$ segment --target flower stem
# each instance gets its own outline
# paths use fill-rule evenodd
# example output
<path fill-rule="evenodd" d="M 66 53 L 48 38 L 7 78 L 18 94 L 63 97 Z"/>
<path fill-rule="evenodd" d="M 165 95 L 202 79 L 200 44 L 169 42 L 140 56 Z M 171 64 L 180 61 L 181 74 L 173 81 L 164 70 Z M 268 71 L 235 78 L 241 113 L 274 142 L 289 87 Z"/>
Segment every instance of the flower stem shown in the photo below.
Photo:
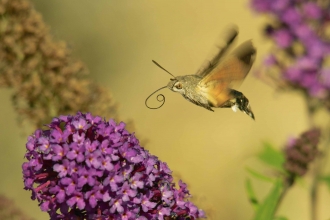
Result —
<path fill-rule="evenodd" d="M 323 171 L 324 166 L 325 168 L 326 160 L 328 159 L 328 155 L 330 146 L 330 138 L 327 134 L 325 137 L 326 139 L 324 142 L 324 147 L 322 153 L 322 157 L 321 157 L 317 160 L 316 161 L 313 174 L 313 178 L 311 188 L 311 220 L 317 220 L 317 206 L 318 202 L 317 198 L 318 196 L 319 180 L 322 175 Z M 324 130 L 326 134 L 329 133 L 330 128 L 330 124 L 328 124 L 327 129 Z"/>
<path fill-rule="evenodd" d="M 319 169 L 316 167 L 313 174 L 313 178 L 311 188 L 310 194 L 311 200 L 310 198 L 311 206 L 311 220 L 317 220 L 317 209 L 318 185 L 318 173 Z"/>
<path fill-rule="evenodd" d="M 289 175 L 284 178 L 283 185 L 283 189 L 276 205 L 276 207 L 274 211 L 274 217 L 284 197 L 288 191 L 289 188 L 294 184 L 295 176 L 293 175 Z"/>
<path fill-rule="evenodd" d="M 317 213 L 318 193 L 318 179 L 320 172 L 320 157 L 319 160 L 316 160 L 314 166 L 315 164 L 312 174 L 312 182 L 310 192 L 310 196 L 311 214 L 311 220 L 317 220 Z M 314 127 L 314 123 L 313 118 L 315 111 L 316 110 L 314 105 L 312 103 L 312 99 L 311 101 L 307 94 L 305 97 L 307 108 L 307 116 L 310 128 Z"/>

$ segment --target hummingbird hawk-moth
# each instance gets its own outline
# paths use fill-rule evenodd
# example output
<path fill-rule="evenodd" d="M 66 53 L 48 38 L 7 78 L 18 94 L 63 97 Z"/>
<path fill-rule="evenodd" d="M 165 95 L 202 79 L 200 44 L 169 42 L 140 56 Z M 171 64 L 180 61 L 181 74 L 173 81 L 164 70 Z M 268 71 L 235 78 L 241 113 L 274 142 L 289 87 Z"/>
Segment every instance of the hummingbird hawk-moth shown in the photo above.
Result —
<path fill-rule="evenodd" d="M 212 107 L 217 108 L 232 108 L 236 113 L 237 109 L 249 115 L 253 120 L 255 118 L 250 106 L 249 101 L 241 92 L 233 89 L 233 85 L 242 82 L 248 73 L 252 66 L 256 55 L 256 50 L 253 46 L 251 40 L 249 40 L 241 44 L 231 53 L 226 56 L 224 56 L 227 51 L 232 44 L 238 34 L 237 28 L 232 28 L 227 33 L 222 46 L 218 46 L 219 49 L 216 55 L 201 68 L 193 75 L 175 76 L 158 64 L 156 61 L 152 60 L 156 65 L 174 77 L 170 79 L 170 81 L 166 86 L 159 89 L 152 93 L 145 101 L 146 106 L 151 109 L 159 109 L 165 102 L 165 97 L 161 94 L 157 95 L 157 100 L 163 103 L 158 107 L 148 107 L 147 102 L 150 97 L 161 89 L 168 88 L 174 92 L 178 92 L 187 100 L 197 105 L 213 111 Z"/>

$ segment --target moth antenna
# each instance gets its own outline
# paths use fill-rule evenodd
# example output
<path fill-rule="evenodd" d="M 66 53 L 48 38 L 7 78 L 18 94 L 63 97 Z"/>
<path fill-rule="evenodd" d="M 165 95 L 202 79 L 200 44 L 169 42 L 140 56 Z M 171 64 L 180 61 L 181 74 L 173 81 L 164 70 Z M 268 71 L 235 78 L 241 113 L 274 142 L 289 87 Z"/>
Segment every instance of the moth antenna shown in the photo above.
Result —
<path fill-rule="evenodd" d="M 158 109 L 164 105 L 165 101 L 165 96 L 162 94 L 158 94 L 156 98 L 158 99 L 156 100 L 163 103 L 158 107 L 149 107 L 147 103 L 148 99 L 154 94 L 160 90 L 168 87 L 166 86 L 163 87 L 158 89 L 147 97 L 145 101 L 146 108 L 147 106 L 150 109 Z"/>
<path fill-rule="evenodd" d="M 153 59 L 152 62 L 160 68 L 167 72 L 168 73 L 175 78 L 177 78 L 175 76 L 168 71 L 155 61 Z"/>

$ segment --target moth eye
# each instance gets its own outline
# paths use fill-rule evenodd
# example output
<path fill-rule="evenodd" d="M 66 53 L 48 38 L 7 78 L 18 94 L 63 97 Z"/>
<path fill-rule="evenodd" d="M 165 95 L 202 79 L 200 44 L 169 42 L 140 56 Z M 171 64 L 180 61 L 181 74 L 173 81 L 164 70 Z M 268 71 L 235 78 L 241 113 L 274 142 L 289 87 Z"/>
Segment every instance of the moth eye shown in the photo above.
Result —
<path fill-rule="evenodd" d="M 182 89 L 182 84 L 181 83 L 177 83 L 174 85 L 176 88 L 177 89 Z"/>

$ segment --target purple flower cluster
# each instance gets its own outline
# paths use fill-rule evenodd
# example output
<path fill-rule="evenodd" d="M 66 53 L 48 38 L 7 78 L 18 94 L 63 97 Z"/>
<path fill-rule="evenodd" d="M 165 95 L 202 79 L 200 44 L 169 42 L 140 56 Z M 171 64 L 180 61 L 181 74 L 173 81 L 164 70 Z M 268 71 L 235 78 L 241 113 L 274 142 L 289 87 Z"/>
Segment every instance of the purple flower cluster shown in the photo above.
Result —
<path fill-rule="evenodd" d="M 285 148 L 285 152 L 286 160 L 284 167 L 288 172 L 294 175 L 300 176 L 304 175 L 307 171 L 309 163 L 313 161 L 317 155 L 319 151 L 317 150 L 317 146 L 319 142 L 320 136 L 321 134 L 319 129 L 314 128 L 305 132 L 301 134 L 299 138 L 290 138 Z"/>
<path fill-rule="evenodd" d="M 330 68 L 326 68 L 325 64 L 330 57 L 330 35 L 326 32 L 330 27 L 330 1 L 291 0 L 251 0 L 252 7 L 258 12 L 270 15 L 271 21 L 265 28 L 265 32 L 267 36 L 274 40 L 276 46 L 265 60 L 265 64 L 267 67 L 267 75 L 272 72 L 276 72 L 277 76 L 275 77 L 278 85 L 287 85 L 292 88 L 301 90 L 310 97 L 325 101 L 330 98 Z"/>
<path fill-rule="evenodd" d="M 29 161 L 22 164 L 25 189 L 32 191 L 32 200 L 38 199 L 41 211 L 47 211 L 52 219 L 100 219 L 104 220 L 117 219 L 137 220 L 156 219 L 193 219 L 204 217 L 204 212 L 198 209 L 194 204 L 187 200 L 189 193 L 185 184 L 179 181 L 179 189 L 176 189 L 171 172 L 166 163 L 159 161 L 157 157 L 152 155 L 146 150 L 140 146 L 138 140 L 126 130 L 123 122 L 117 124 L 112 120 L 107 122 L 98 117 L 94 117 L 90 114 L 79 113 L 74 116 L 62 116 L 53 119 L 46 130 L 36 130 L 34 134 L 29 137 L 26 145 L 27 151 L 24 157 Z"/>

